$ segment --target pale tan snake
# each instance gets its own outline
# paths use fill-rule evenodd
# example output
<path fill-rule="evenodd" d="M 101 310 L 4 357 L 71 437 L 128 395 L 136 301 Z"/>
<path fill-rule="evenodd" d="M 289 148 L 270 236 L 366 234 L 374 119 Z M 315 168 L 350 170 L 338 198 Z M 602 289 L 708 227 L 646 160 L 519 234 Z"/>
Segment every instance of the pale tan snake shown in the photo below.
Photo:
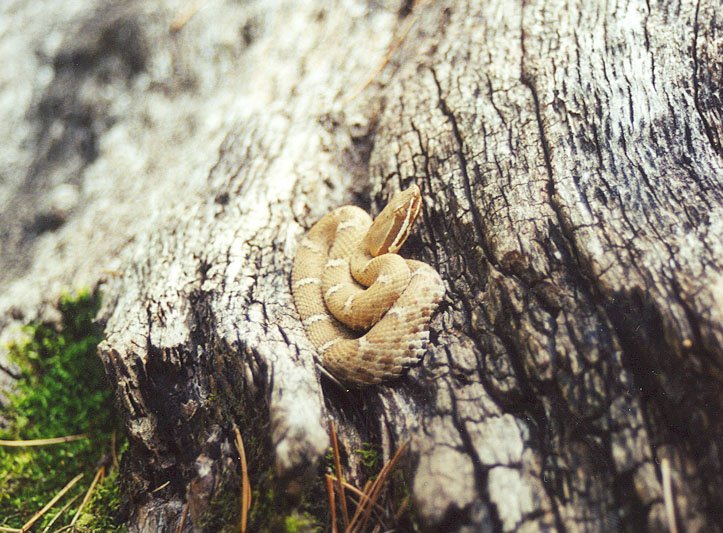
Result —
<path fill-rule="evenodd" d="M 428 321 L 445 293 L 443 281 L 435 270 L 423 262 L 403 259 L 396 253 L 407 238 L 421 207 L 421 195 L 418 186 L 413 186 L 395 195 L 373 223 L 368 213 L 356 206 L 343 206 L 322 217 L 301 240 L 294 262 L 291 281 L 294 301 L 309 338 L 318 351 L 322 365 L 335 377 L 348 384 L 367 385 L 398 377 L 405 368 L 418 362 L 425 353 L 429 338 Z"/>

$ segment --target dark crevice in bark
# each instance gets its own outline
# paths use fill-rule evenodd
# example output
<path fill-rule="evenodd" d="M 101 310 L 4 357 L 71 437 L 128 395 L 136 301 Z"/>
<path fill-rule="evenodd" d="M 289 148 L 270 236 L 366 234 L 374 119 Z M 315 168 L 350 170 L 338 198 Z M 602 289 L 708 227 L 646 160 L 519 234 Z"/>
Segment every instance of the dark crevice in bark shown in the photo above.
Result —
<path fill-rule="evenodd" d="M 470 211 L 477 236 L 476 242 L 485 251 L 488 261 L 493 262 L 494 256 L 489 249 L 487 243 L 485 225 L 481 218 L 479 213 L 475 206 L 475 195 L 472 193 L 470 177 L 468 173 L 468 162 L 465 154 L 466 148 L 454 113 L 448 108 L 441 86 L 434 68 L 429 68 L 437 88 L 439 109 L 447 119 L 452 129 L 454 139 L 457 144 L 454 154 L 458 159 L 459 163 L 458 167 L 462 175 L 465 192 L 467 198 L 470 206 Z"/>
<path fill-rule="evenodd" d="M 691 375 L 691 370 L 672 367 L 668 359 L 675 351 L 662 336 L 649 336 L 648 332 L 665 332 L 666 326 L 656 305 L 641 291 L 629 295 L 616 295 L 605 308 L 614 326 L 623 349 L 623 364 L 634 376 L 635 384 L 641 391 L 647 428 L 651 436 L 658 445 L 670 443 L 690 461 L 700 466 L 699 472 L 705 481 L 706 492 L 704 496 L 710 509 L 721 505 L 720 492 L 707 490 L 721 484 L 720 472 L 706 464 L 711 444 L 710 434 L 720 434 L 720 429 L 707 426 L 706 420 L 715 425 L 720 407 L 720 386 L 714 381 L 710 383 L 705 375 Z M 695 391 L 695 395 L 687 398 L 676 391 Z"/>
<path fill-rule="evenodd" d="M 462 528 L 470 524 L 479 525 L 473 517 L 474 511 L 473 504 L 463 507 L 465 508 L 453 507 L 449 508 L 439 523 L 433 531 L 458 531 Z M 502 531 L 501 527 L 495 527 L 495 531 Z"/>
<path fill-rule="evenodd" d="M 430 251 L 433 258 L 432 266 L 439 271 L 441 266 L 439 243 L 443 242 L 443 235 L 446 233 L 447 219 L 440 214 L 433 214 L 437 206 L 429 205 L 429 202 L 423 202 L 421 214 L 424 225 L 429 236 L 425 249 Z M 422 156 L 424 160 L 423 168 L 419 171 L 415 171 L 415 175 L 419 175 L 417 182 L 422 192 L 423 197 L 431 197 L 434 190 L 432 180 L 432 174 L 429 157 L 429 151 L 422 138 L 421 131 L 415 127 L 414 120 L 410 120 L 410 124 L 417 137 L 419 145 L 419 152 Z"/>

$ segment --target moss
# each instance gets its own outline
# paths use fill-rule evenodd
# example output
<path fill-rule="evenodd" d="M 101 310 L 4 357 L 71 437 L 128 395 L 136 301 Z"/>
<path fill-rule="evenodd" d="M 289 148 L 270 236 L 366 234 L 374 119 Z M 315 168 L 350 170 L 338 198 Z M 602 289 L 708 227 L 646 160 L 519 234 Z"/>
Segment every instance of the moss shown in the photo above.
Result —
<path fill-rule="evenodd" d="M 324 463 L 326 466 L 326 470 L 333 473 L 335 465 L 333 449 L 330 445 L 324 457 Z"/>
<path fill-rule="evenodd" d="M 90 501 L 81 514 L 76 524 L 76 531 L 84 533 L 99 532 L 117 532 L 126 531 L 125 526 L 117 524 L 116 513 L 121 504 L 120 485 L 118 479 L 118 470 L 114 469 L 96 487 Z"/>
<path fill-rule="evenodd" d="M 65 503 L 75 496 L 85 492 L 103 456 L 109 452 L 112 432 L 116 423 L 110 390 L 105 379 L 102 364 L 95 354 L 102 333 L 92 324 L 100 303 L 97 296 L 84 291 L 74 295 L 61 296 L 58 306 L 62 318 L 58 326 L 44 323 L 31 323 L 25 327 L 26 340 L 6 346 L 11 359 L 19 368 L 20 376 L 11 392 L 4 400 L 4 426 L 0 431 L 0 439 L 23 440 L 64 436 L 83 433 L 88 438 L 62 444 L 22 448 L 0 447 L 0 525 L 19 528 L 77 474 L 84 473 L 84 478 L 36 524 L 36 528 L 42 529 Z M 117 494 L 112 494 L 114 484 L 108 479 L 100 486 L 97 503 L 103 502 L 105 515 L 110 516 L 117 502 Z M 55 523 L 56 528 L 69 522 L 82 498 L 81 496 Z"/>
<path fill-rule="evenodd" d="M 361 448 L 353 451 L 360 456 L 361 462 L 364 467 L 367 471 L 367 473 L 375 472 L 380 465 L 381 453 L 381 449 L 377 445 L 368 442 L 364 442 Z"/>
<path fill-rule="evenodd" d="M 318 523 L 316 518 L 310 514 L 305 512 L 303 513 L 297 513 L 295 512 L 290 515 L 286 516 L 284 520 L 284 533 L 314 533 L 323 531 L 322 526 Z"/>

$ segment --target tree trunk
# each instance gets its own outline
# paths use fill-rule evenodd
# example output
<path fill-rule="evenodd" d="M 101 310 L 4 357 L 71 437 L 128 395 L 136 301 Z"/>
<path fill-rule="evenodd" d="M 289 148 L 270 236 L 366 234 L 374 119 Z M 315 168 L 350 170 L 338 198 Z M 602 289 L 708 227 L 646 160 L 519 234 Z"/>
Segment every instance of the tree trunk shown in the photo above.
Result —
<path fill-rule="evenodd" d="M 386 459 L 408 439 L 411 447 L 404 465 L 420 528 L 447 531 L 628 530 L 715 530 L 723 483 L 720 463 L 723 345 L 723 219 L 722 20 L 717 2 L 411 2 L 334 2 L 210 4 L 173 32 L 167 27 L 183 3 L 152 8 L 131 2 L 111 8 L 89 5 L 73 15 L 81 23 L 57 21 L 65 44 L 52 52 L 53 77 L 33 103 L 37 148 L 9 199 L 26 202 L 44 195 L 50 181 L 78 186 L 83 200 L 60 223 L 42 231 L 6 208 L 4 246 L 31 247 L 5 275 L 10 288 L 2 302 L 6 324 L 25 290 L 35 302 L 50 283 L 103 279 L 105 335 L 100 354 L 118 394 L 131 446 L 124 462 L 124 486 L 131 530 L 169 530 L 180 525 L 187 505 L 185 527 L 212 530 L 225 520 L 218 501 L 241 486 L 233 428 L 239 428 L 259 476 L 272 463 L 277 485 L 292 493 L 316 475 L 329 446 L 328 422 L 335 421 L 350 480 L 366 479 L 356 450 L 368 442 L 381 447 Z M 423 189 L 424 211 L 402 255 L 428 262 L 442 274 L 448 292 L 432 322 L 431 343 L 422 364 L 392 383 L 348 393 L 321 375 L 291 299 L 288 277 L 298 241 L 313 222 L 338 205 L 353 203 L 377 213 L 392 193 L 415 182 Z M 66 254 L 63 274 L 46 273 L 48 253 L 78 239 L 77 228 L 85 228 L 76 252 Z"/>

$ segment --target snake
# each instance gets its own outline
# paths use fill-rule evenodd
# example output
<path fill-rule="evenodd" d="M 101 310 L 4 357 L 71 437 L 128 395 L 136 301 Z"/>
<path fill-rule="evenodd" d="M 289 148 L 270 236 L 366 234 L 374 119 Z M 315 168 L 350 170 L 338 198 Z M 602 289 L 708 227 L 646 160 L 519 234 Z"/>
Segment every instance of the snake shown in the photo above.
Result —
<path fill-rule="evenodd" d="M 397 253 L 407 239 L 422 207 L 422 198 L 420 188 L 414 184 L 394 195 L 375 219 L 358 206 L 347 205 L 335 209 L 318 220 L 299 242 L 292 269 L 291 282 L 292 297 L 308 338 L 317 350 L 321 365 L 337 380 L 355 386 L 373 385 L 399 377 L 405 369 L 418 363 L 426 352 L 430 337 L 429 325 L 432 315 L 445 295 L 444 281 L 436 270 L 424 262 L 403 258 Z"/>

